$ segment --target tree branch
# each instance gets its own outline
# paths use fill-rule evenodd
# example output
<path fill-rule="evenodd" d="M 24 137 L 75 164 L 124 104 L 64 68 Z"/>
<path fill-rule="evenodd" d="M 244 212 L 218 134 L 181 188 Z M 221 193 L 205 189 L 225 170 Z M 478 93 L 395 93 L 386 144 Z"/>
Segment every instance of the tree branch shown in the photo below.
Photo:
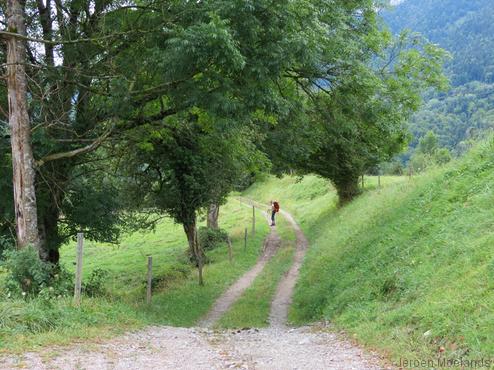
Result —
<path fill-rule="evenodd" d="M 36 167 L 38 168 L 51 161 L 67 158 L 70 158 L 96 150 L 110 135 L 113 130 L 113 127 L 110 129 L 92 143 L 84 147 L 76 149 L 71 151 L 52 154 L 46 156 L 37 161 L 36 162 Z"/>

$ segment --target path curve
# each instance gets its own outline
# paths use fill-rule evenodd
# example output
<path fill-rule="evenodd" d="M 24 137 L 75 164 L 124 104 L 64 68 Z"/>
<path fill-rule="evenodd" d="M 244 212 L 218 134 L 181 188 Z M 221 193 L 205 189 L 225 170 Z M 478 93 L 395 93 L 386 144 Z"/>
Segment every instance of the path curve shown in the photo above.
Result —
<path fill-rule="evenodd" d="M 292 299 L 294 290 L 308 245 L 308 241 L 300 227 L 291 214 L 284 210 L 280 210 L 280 214 L 288 222 L 295 233 L 296 237 L 296 248 L 293 263 L 289 270 L 283 277 L 278 285 L 276 293 L 272 301 L 269 318 L 269 322 L 271 327 L 279 328 L 286 327 L 288 319 L 288 314 Z M 245 203 L 262 209 L 269 206 L 247 198 L 240 197 L 239 199 Z"/>

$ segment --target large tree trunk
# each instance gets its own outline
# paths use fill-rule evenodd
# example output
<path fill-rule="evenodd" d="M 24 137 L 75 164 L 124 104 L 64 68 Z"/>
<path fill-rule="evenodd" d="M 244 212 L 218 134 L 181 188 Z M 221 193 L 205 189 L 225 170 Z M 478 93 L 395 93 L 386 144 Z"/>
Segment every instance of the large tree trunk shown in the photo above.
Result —
<path fill-rule="evenodd" d="M 219 204 L 211 204 L 208 209 L 207 218 L 207 227 L 213 229 L 218 230 L 219 228 L 218 221 L 219 215 L 219 211 L 220 207 Z"/>
<path fill-rule="evenodd" d="M 203 279 L 203 275 L 204 255 L 201 247 L 198 241 L 196 223 L 195 219 L 191 222 L 183 225 L 188 241 L 189 247 L 189 252 L 194 256 L 198 266 L 199 278 L 199 285 L 204 285 Z"/>
<path fill-rule="evenodd" d="M 37 208 L 35 188 L 35 164 L 31 144 L 31 136 L 27 102 L 27 82 L 25 68 L 26 46 L 24 41 L 16 37 L 9 37 L 7 43 L 7 77 L 9 112 L 9 122 L 11 129 L 11 139 L 13 174 L 14 201 L 16 224 L 17 243 L 19 248 L 31 245 L 38 249 L 42 258 L 46 258 L 40 248 L 41 244 L 38 230 L 37 215 Z M 26 35 L 24 12 L 25 3 L 20 0 L 7 0 L 7 24 L 9 32 L 15 32 L 21 35 Z"/>
<path fill-rule="evenodd" d="M 359 183 L 359 176 L 352 176 L 345 178 L 338 181 L 333 181 L 336 188 L 339 199 L 339 205 L 342 206 L 352 201 L 356 196 L 360 194 Z"/>
<path fill-rule="evenodd" d="M 62 240 L 59 235 L 58 226 L 58 222 L 60 214 L 57 205 L 60 200 L 56 194 L 53 194 L 51 199 L 52 203 L 39 212 L 38 225 L 42 247 L 45 252 L 47 261 L 58 266 L 60 257 L 59 250 Z"/>

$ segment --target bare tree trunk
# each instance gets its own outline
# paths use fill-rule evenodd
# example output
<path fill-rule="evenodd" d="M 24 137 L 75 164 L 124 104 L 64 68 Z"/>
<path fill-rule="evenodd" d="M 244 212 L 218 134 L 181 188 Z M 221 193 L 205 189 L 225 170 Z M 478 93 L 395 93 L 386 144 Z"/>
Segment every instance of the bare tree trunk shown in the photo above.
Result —
<path fill-rule="evenodd" d="M 11 130 L 11 139 L 13 174 L 14 201 L 16 225 L 17 243 L 19 248 L 31 245 L 38 249 L 42 258 L 46 258 L 41 251 L 41 246 L 37 222 L 37 208 L 35 188 L 35 164 L 32 151 L 30 126 L 27 103 L 27 82 L 25 70 L 26 44 L 20 38 L 10 37 L 7 42 L 7 77 L 9 112 L 9 122 Z M 21 0 L 7 0 L 7 22 L 8 30 L 22 35 L 26 34 L 24 15 L 25 3 Z"/>
<path fill-rule="evenodd" d="M 189 247 L 191 253 L 195 258 L 197 262 L 198 269 L 199 275 L 199 285 L 204 285 L 203 277 L 203 273 L 204 257 L 202 249 L 198 241 L 197 233 L 197 229 L 195 219 L 193 222 L 183 225 L 188 241 Z"/>
<path fill-rule="evenodd" d="M 218 204 L 211 204 L 208 209 L 207 220 L 207 227 L 213 229 L 218 230 L 219 226 L 218 222 L 220 205 Z"/>

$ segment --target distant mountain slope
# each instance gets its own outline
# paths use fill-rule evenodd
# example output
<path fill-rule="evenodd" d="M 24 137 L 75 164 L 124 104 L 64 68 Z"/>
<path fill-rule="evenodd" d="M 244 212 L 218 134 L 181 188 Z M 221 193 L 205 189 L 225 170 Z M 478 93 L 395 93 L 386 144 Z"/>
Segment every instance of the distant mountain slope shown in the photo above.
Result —
<path fill-rule="evenodd" d="M 446 71 L 452 82 L 452 90 L 446 93 L 428 95 L 424 107 L 410 120 L 410 129 L 414 136 L 411 146 L 413 151 L 419 140 L 427 131 L 432 130 L 438 135 L 441 144 L 458 153 L 464 152 L 465 140 L 474 137 L 484 130 L 494 127 L 494 0 L 405 0 L 393 9 L 385 12 L 383 16 L 393 32 L 397 33 L 404 29 L 409 29 L 421 33 L 431 41 L 448 50 L 452 55 L 452 60 L 447 63 Z M 409 157 L 409 153 L 404 158 Z"/>
<path fill-rule="evenodd" d="M 494 4 L 492 0 L 407 0 L 399 5 L 393 10 L 384 15 L 387 22 L 395 33 L 407 28 L 421 33 L 428 37 L 432 42 L 437 43 L 451 52 L 454 59 L 448 64 L 448 71 L 455 86 L 472 81 L 478 81 L 490 83 L 494 83 Z"/>

